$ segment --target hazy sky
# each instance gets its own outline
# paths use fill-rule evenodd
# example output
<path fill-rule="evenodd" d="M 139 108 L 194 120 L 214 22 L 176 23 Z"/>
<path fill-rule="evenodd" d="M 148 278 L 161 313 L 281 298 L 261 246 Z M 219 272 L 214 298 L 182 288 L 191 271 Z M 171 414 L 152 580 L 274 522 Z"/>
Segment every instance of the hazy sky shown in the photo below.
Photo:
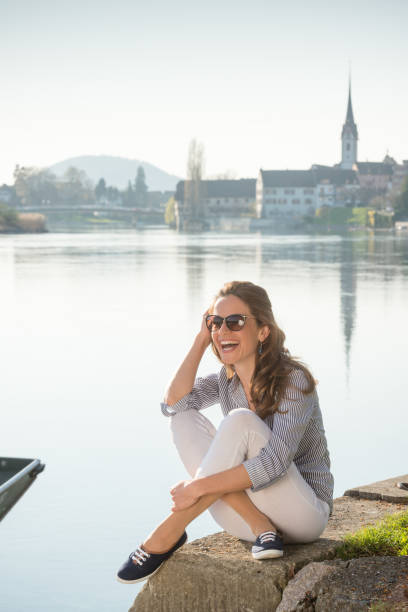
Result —
<path fill-rule="evenodd" d="M 0 182 L 11 182 L 14 164 L 46 166 L 72 156 L 87 154 L 111 154 L 148 161 L 172 173 L 184 176 L 189 142 L 194 136 L 204 144 L 207 175 L 233 170 L 236 176 L 256 176 L 258 169 L 307 168 L 313 163 L 337 163 L 340 157 L 340 135 L 346 112 L 349 59 L 352 63 L 352 88 L 354 112 L 359 132 L 359 160 L 382 160 L 387 150 L 399 161 L 408 157 L 408 85 L 407 0 L 300 1 L 224 0 L 199 2 L 176 0 L 96 0 L 0 0 L 0 69 L 1 79 Z"/>

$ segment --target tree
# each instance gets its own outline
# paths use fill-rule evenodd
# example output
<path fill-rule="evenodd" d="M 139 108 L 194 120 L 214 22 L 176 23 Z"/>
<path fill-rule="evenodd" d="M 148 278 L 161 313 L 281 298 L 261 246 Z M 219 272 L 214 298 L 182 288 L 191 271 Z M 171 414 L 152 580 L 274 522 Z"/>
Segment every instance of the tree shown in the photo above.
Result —
<path fill-rule="evenodd" d="M 228 168 L 225 172 L 217 173 L 213 175 L 209 176 L 207 174 L 207 179 L 214 180 L 236 180 L 237 178 L 237 173 L 233 170 Z"/>
<path fill-rule="evenodd" d="M 86 204 L 93 203 L 95 199 L 95 194 L 90 179 L 84 171 L 74 167 L 69 167 L 64 174 L 63 179 L 59 184 L 60 196 L 64 203 L 69 205 Z"/>
<path fill-rule="evenodd" d="M 145 181 L 145 172 L 142 166 L 138 166 L 137 175 L 135 181 L 135 200 L 136 206 L 141 207 L 147 207 L 147 194 L 148 188 Z"/>
<path fill-rule="evenodd" d="M 21 167 L 17 165 L 14 171 L 14 187 L 17 198 L 24 206 L 29 206 L 33 207 L 57 204 L 87 204 L 95 202 L 95 196 L 92 183 L 85 172 L 74 167 L 68 168 L 62 179 L 58 178 L 47 169 L 41 169 L 33 167 Z"/>
<path fill-rule="evenodd" d="M 14 227 L 18 227 L 18 216 L 17 212 L 13 209 L 9 208 L 6 204 L 0 204 L 0 227 L 5 228 Z"/>
<path fill-rule="evenodd" d="M 58 198 L 58 191 L 56 185 L 56 176 L 46 169 L 40 169 L 33 167 L 21 167 L 17 165 L 13 174 L 15 183 L 14 184 L 15 191 L 18 198 L 24 206 L 38 206 L 57 203 Z"/>
<path fill-rule="evenodd" d="M 371 199 L 369 203 L 370 207 L 375 209 L 376 210 L 382 210 L 386 208 L 387 206 L 387 201 L 386 197 L 382 195 L 378 195 Z"/>
<path fill-rule="evenodd" d="M 203 211 L 201 193 L 201 182 L 203 174 L 204 164 L 204 148 L 202 144 L 193 139 L 190 143 L 188 155 L 187 168 L 187 181 L 185 181 L 185 190 L 184 199 L 186 210 L 186 216 L 195 219 L 201 219 L 203 216 Z"/>
<path fill-rule="evenodd" d="M 110 203 L 114 205 L 120 205 L 122 201 L 121 200 L 121 195 L 119 189 L 113 186 L 109 186 L 106 191 L 107 198 Z"/>
<path fill-rule="evenodd" d="M 408 175 L 404 180 L 401 192 L 395 197 L 394 204 L 395 216 L 395 220 L 399 221 L 402 220 L 408 220 Z"/>
<path fill-rule="evenodd" d="M 135 206 L 135 193 L 133 189 L 131 181 L 129 179 L 127 189 L 123 193 L 123 202 L 125 206 L 131 207 Z"/>
<path fill-rule="evenodd" d="M 164 219 L 165 217 L 165 223 L 171 227 L 171 228 L 175 228 L 176 227 L 175 206 L 175 199 L 173 195 L 172 197 L 170 197 L 166 205 Z"/>
<path fill-rule="evenodd" d="M 104 178 L 101 178 L 98 182 L 95 188 L 95 194 L 96 198 L 98 201 L 106 197 L 106 182 Z"/>

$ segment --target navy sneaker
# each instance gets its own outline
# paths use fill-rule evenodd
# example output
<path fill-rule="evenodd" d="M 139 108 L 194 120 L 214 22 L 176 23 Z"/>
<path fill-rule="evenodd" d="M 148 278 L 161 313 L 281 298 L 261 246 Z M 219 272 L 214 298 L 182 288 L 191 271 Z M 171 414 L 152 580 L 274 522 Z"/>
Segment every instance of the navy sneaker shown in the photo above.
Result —
<path fill-rule="evenodd" d="M 279 535 L 272 531 L 268 531 L 263 533 L 258 536 L 255 543 L 252 547 L 252 554 L 253 558 L 258 559 L 275 558 L 283 556 L 283 544 L 282 540 Z"/>
<path fill-rule="evenodd" d="M 168 559 L 171 555 L 187 541 L 187 535 L 185 531 L 180 538 L 170 550 L 162 554 L 148 553 L 139 546 L 135 551 L 131 553 L 128 559 L 121 567 L 117 575 L 117 580 L 122 583 L 133 584 L 145 580 L 157 572 L 160 568 L 164 561 Z"/>

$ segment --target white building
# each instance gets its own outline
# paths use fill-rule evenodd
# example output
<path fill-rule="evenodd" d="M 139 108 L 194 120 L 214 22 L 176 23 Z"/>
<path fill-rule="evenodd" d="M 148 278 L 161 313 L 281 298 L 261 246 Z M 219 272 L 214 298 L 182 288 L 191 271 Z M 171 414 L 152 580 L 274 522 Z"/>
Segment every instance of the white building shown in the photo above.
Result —
<path fill-rule="evenodd" d="M 295 216 L 299 215 L 312 214 L 316 207 L 316 184 L 313 170 L 266 170 L 260 169 L 256 185 L 256 212 L 258 218 L 269 218 L 277 215 L 282 216 Z"/>

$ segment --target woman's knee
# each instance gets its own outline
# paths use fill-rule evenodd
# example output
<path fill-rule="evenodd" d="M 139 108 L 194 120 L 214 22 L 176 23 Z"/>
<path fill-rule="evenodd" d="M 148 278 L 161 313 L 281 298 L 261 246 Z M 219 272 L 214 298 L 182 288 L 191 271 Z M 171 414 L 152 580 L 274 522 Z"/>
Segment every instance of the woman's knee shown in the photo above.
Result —
<path fill-rule="evenodd" d="M 238 408 L 230 411 L 226 417 L 220 422 L 219 430 L 228 430 L 230 433 L 235 431 L 240 432 L 253 429 L 259 427 L 265 427 L 265 425 L 258 415 L 248 408 Z"/>
<path fill-rule="evenodd" d="M 196 438 L 198 437 L 213 438 L 216 432 L 214 425 L 203 415 L 195 409 L 190 409 L 177 413 L 170 417 L 170 429 L 174 438 L 179 436 Z"/>
<path fill-rule="evenodd" d="M 176 413 L 170 417 L 170 428 L 172 432 L 181 429 L 185 429 L 192 420 L 192 410 L 187 410 L 185 411 Z"/>

